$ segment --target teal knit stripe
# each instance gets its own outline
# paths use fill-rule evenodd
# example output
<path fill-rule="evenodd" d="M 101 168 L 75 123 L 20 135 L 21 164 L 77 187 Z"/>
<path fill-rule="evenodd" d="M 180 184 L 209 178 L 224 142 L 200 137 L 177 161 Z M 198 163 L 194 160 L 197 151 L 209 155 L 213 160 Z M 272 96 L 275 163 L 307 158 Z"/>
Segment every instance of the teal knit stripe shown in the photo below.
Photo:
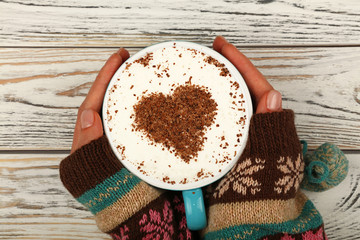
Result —
<path fill-rule="evenodd" d="M 234 239 L 258 239 L 266 236 L 273 235 L 280 233 L 296 234 L 305 232 L 309 230 L 314 229 L 318 227 L 322 224 L 322 220 L 321 216 L 315 208 L 312 202 L 309 199 L 305 204 L 301 213 L 300 216 L 293 220 L 286 221 L 286 222 L 274 224 L 248 224 L 233 226 L 217 231 L 207 233 L 204 239 L 207 240 Z"/>
<path fill-rule="evenodd" d="M 129 192 L 140 182 L 140 179 L 132 174 L 126 169 L 122 168 L 121 170 L 105 180 L 93 188 L 87 191 L 77 199 L 80 203 L 87 207 L 94 215 L 112 204 Z"/>

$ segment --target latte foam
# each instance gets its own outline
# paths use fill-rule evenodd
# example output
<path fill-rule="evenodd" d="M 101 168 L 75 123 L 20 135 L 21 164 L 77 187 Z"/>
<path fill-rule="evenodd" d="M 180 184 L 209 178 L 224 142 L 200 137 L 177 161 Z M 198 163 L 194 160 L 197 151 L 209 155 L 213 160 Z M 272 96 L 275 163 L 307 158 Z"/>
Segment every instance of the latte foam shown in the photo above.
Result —
<path fill-rule="evenodd" d="M 240 147 L 246 143 L 245 132 L 249 119 L 243 90 L 225 66 L 214 58 L 198 50 L 175 44 L 170 46 L 159 48 L 125 64 L 116 74 L 116 78 L 113 84 L 109 86 L 105 99 L 106 103 L 105 127 L 109 140 L 116 150 L 124 163 L 132 165 L 139 175 L 149 176 L 169 185 L 184 185 L 219 175 L 238 154 Z M 185 98 L 189 88 L 193 88 L 191 98 Z M 208 106 L 214 104 L 209 112 L 199 108 Z M 201 122 L 205 117 L 210 120 L 205 124 Z M 204 112 L 200 119 L 198 112 Z M 179 146 L 179 141 L 185 143 Z M 141 115 L 141 121 L 137 120 Z"/>

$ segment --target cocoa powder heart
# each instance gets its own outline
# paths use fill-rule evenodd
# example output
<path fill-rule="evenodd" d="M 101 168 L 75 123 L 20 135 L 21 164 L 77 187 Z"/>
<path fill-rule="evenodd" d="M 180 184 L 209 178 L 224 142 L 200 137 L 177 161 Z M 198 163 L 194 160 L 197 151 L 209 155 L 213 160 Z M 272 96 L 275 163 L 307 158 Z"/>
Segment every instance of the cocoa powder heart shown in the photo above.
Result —
<path fill-rule="evenodd" d="M 204 137 L 206 128 L 211 126 L 217 113 L 217 103 L 211 98 L 211 94 L 203 87 L 189 84 L 177 87 L 171 94 L 165 95 L 162 93 L 152 93 L 146 96 L 143 96 L 135 106 L 134 104 L 135 118 L 133 126 L 136 131 L 142 131 L 152 142 L 162 144 L 169 150 L 174 149 L 176 155 L 188 163 L 192 158 L 197 156 L 198 151 L 202 149 L 206 137 Z"/>

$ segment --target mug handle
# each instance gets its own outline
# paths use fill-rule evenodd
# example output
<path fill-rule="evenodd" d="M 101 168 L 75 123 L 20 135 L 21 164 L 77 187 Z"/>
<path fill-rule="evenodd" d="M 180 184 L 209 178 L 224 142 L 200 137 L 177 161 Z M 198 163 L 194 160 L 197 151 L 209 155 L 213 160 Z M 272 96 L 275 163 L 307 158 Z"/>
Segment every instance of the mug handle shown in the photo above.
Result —
<path fill-rule="evenodd" d="M 187 222 L 187 227 L 191 230 L 200 230 L 206 227 L 207 223 L 206 215 L 203 196 L 201 188 L 196 188 L 198 189 L 194 189 L 182 191 L 182 193 L 184 201 L 185 211 Z"/>

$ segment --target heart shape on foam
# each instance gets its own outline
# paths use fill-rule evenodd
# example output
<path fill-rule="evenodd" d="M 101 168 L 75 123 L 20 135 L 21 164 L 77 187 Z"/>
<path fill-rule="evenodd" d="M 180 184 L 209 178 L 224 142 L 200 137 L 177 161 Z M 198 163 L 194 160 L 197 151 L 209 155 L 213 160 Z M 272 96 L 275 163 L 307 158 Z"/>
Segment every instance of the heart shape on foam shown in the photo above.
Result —
<path fill-rule="evenodd" d="M 206 129 L 214 123 L 217 107 L 217 103 L 211 98 L 211 94 L 204 87 L 188 84 L 179 86 L 171 93 L 167 95 L 160 93 L 152 93 L 141 98 L 138 103 L 134 105 L 135 118 L 133 126 L 136 131 L 142 131 L 152 142 L 161 144 L 176 155 L 189 164 L 190 159 L 194 158 L 201 149 L 206 139 L 205 134 Z"/>

